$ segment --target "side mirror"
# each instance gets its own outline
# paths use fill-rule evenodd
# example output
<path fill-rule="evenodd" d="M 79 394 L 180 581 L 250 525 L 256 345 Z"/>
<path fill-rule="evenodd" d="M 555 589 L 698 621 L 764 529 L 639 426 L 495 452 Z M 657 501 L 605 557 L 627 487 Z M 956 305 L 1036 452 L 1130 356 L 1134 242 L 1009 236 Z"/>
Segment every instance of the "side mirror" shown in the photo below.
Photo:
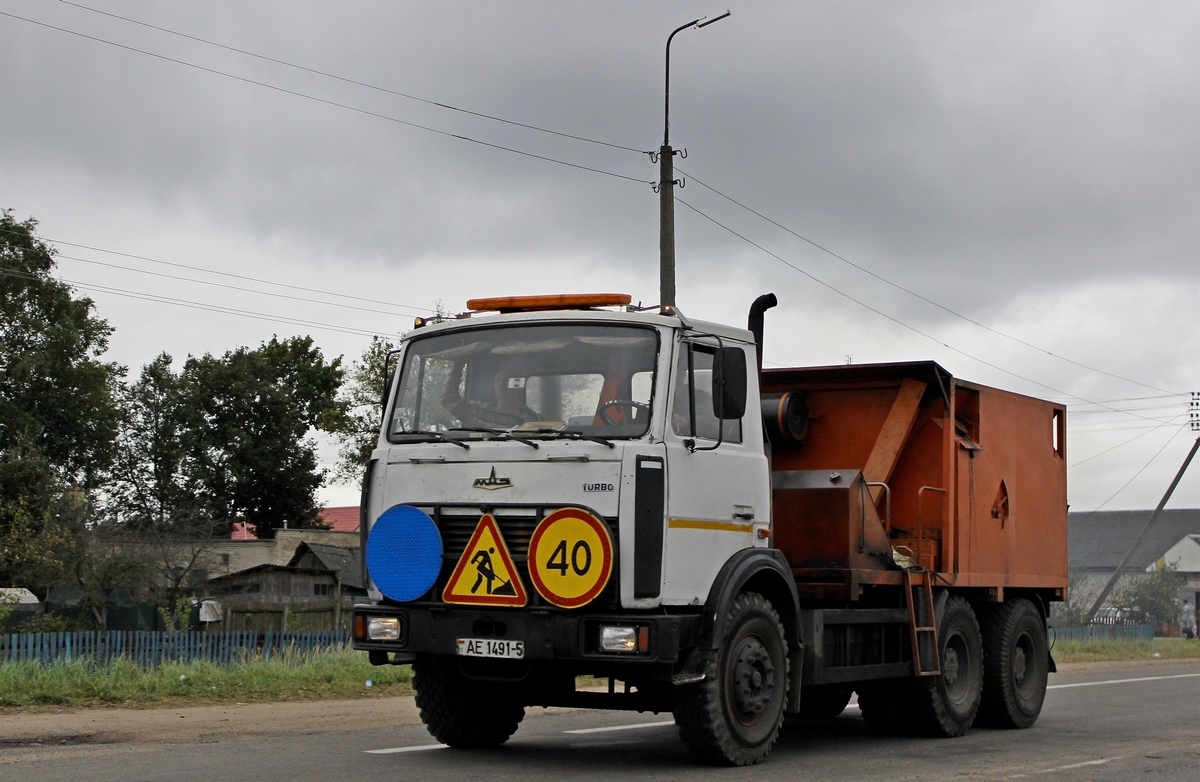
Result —
<path fill-rule="evenodd" d="M 742 418 L 745 412 L 747 397 L 747 365 L 745 351 L 740 348 L 718 348 L 714 356 L 713 375 L 713 412 L 718 419 L 729 420 Z"/>

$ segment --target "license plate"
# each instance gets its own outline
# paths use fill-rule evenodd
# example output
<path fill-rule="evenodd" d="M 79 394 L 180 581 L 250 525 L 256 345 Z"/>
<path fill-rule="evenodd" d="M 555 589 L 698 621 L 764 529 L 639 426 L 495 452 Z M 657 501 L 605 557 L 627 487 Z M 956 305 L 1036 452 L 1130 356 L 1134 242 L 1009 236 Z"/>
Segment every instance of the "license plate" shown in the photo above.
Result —
<path fill-rule="evenodd" d="M 524 641 L 485 639 L 459 638 L 457 642 L 457 654 L 464 656 L 516 659 L 524 659 Z"/>

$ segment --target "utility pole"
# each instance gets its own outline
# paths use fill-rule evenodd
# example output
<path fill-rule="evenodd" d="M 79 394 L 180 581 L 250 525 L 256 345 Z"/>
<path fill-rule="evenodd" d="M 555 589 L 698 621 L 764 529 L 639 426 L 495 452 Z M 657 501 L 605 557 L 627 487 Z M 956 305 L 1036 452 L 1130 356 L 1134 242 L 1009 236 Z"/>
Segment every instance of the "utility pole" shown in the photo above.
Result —
<path fill-rule="evenodd" d="M 669 141 L 669 115 L 670 49 L 671 41 L 677 33 L 692 27 L 700 29 L 731 15 L 728 10 L 723 14 L 708 20 L 702 17 L 676 28 L 667 39 L 666 54 L 664 101 L 664 132 L 663 143 L 658 152 L 660 171 L 658 190 L 660 201 L 660 305 L 672 306 L 676 303 L 675 274 L 674 200 L 673 192 L 676 182 L 673 171 L 673 157 L 676 152 L 671 147 Z"/>
<path fill-rule="evenodd" d="M 1167 503 L 1200 446 L 1200 438 L 1197 438 L 1179 470 L 1155 510 L 1145 524 L 1135 540 L 1105 585 L 1100 594 L 1089 610 L 1086 618 L 1089 623 L 1114 588 L 1128 562 Z"/>

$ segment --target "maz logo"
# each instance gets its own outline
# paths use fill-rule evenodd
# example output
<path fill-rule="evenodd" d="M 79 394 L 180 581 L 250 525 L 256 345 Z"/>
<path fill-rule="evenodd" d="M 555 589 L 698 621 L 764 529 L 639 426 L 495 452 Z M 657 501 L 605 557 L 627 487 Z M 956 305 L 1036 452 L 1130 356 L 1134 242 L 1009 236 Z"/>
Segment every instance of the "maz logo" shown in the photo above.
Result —
<path fill-rule="evenodd" d="M 610 492 L 615 490 L 614 484 L 610 483 L 585 483 L 582 487 L 584 492 Z"/>
<path fill-rule="evenodd" d="M 493 466 L 489 478 L 478 478 L 474 480 L 473 487 L 489 490 L 495 490 L 512 487 L 512 483 L 511 479 L 504 477 L 497 477 L 495 468 Z"/>

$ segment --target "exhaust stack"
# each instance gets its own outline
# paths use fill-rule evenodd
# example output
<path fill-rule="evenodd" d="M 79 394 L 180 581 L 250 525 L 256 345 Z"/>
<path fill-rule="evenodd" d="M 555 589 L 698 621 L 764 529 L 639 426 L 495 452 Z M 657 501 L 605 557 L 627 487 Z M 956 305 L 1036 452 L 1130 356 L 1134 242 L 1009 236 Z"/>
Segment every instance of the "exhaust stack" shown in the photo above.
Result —
<path fill-rule="evenodd" d="M 764 311 L 777 306 L 778 302 L 776 295 L 771 293 L 759 296 L 750 307 L 747 329 L 753 334 L 757 348 L 758 370 L 761 374 L 763 363 Z"/>

